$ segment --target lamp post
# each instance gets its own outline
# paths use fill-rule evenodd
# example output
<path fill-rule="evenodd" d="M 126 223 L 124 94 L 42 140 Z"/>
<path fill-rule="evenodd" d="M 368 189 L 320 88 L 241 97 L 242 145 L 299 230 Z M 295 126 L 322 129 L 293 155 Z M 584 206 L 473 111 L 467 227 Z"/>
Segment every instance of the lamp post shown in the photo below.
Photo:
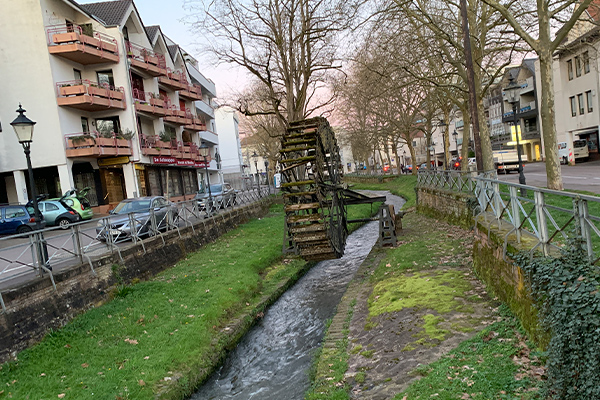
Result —
<path fill-rule="evenodd" d="M 442 128 L 443 145 L 444 161 L 444 167 L 447 171 L 449 169 L 446 150 L 446 137 L 447 133 L 445 127 L 447 126 L 446 122 L 440 119 L 438 124 L 437 126 Z M 449 148 L 449 143 L 448 146 Z"/>
<path fill-rule="evenodd" d="M 258 171 L 257 163 L 258 157 L 258 155 L 255 150 L 252 155 L 255 165 L 255 167 L 256 175 L 255 173 L 256 179 L 257 187 L 259 190 L 259 195 L 260 193 L 260 187 Z"/>
<path fill-rule="evenodd" d="M 200 155 L 204 158 L 204 162 L 205 172 L 207 183 L 208 193 L 209 197 L 208 198 L 208 202 L 206 208 L 207 213 L 210 213 L 210 209 L 212 208 L 212 195 L 211 191 L 209 174 L 208 169 L 209 160 L 210 152 L 210 147 L 204 142 L 200 145 L 199 150 Z"/>
<path fill-rule="evenodd" d="M 269 164 L 268 160 L 265 160 L 264 165 L 265 165 L 266 177 L 268 189 L 269 195 L 270 193 L 270 189 L 269 176 L 269 172 L 268 168 Z"/>
<path fill-rule="evenodd" d="M 455 147 L 457 154 L 457 162 L 461 163 L 461 159 L 460 154 L 458 149 L 458 145 L 457 141 L 458 133 L 455 129 L 452 134 L 453 137 L 455 142 Z"/>
<path fill-rule="evenodd" d="M 526 180 L 524 174 L 523 168 L 519 134 L 519 126 L 517 116 L 517 104 L 519 101 L 520 93 L 521 89 L 520 85 L 516 82 L 512 76 L 510 76 L 508 86 L 504 90 L 508 103 L 511 104 L 513 112 L 513 123 L 515 130 L 516 142 L 517 146 L 519 181 L 520 185 L 526 185 Z M 525 197 L 528 194 L 525 188 L 521 187 L 520 190 L 521 196 Z"/>
<path fill-rule="evenodd" d="M 20 115 L 15 119 L 11 123 L 19 142 L 22 146 L 26 157 L 30 187 L 33 199 L 33 204 L 36 227 L 38 231 L 42 229 L 41 221 L 42 217 L 40 212 L 37 198 L 37 194 L 30 155 L 30 148 L 31 146 L 35 122 L 31 120 L 23 114 L 27 111 L 22 108 L 21 104 L 19 104 L 19 108 L 15 111 Z M 41 247 L 38 247 L 38 254 L 43 264 L 47 265 L 48 256 L 46 244 L 43 237 L 43 234 L 40 234 L 41 242 Z"/>
<path fill-rule="evenodd" d="M 433 168 L 431 168 L 432 166 L 429 167 L 432 169 L 437 169 L 437 157 L 434 161 L 435 151 L 435 142 L 432 141 L 430 147 L 429 146 L 429 151 L 431 151 L 431 157 L 430 157 L 433 164 Z"/>
<path fill-rule="evenodd" d="M 406 167 L 406 150 L 403 150 L 403 163 L 405 169 Z M 403 170 L 402 172 L 404 172 Z"/>

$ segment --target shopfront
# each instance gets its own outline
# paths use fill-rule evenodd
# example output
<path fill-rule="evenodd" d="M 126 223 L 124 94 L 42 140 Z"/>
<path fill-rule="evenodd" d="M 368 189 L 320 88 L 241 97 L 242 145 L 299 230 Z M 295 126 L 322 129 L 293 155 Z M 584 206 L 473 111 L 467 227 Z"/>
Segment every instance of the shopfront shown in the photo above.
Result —
<path fill-rule="evenodd" d="M 100 159 L 98 161 L 101 183 L 103 191 L 103 200 L 104 204 L 117 204 L 127 197 L 126 194 L 125 180 L 123 168 L 123 165 L 129 163 L 129 156 L 122 156 L 120 157 L 115 157 Z"/>
<path fill-rule="evenodd" d="M 204 168 L 204 163 L 191 160 L 182 160 L 171 157 L 153 157 L 152 164 L 147 164 L 143 166 L 143 172 L 139 175 L 144 177 L 144 187 L 149 195 L 161 195 L 167 197 L 167 192 L 170 201 L 178 201 L 189 200 L 197 193 L 198 189 L 197 168 Z"/>

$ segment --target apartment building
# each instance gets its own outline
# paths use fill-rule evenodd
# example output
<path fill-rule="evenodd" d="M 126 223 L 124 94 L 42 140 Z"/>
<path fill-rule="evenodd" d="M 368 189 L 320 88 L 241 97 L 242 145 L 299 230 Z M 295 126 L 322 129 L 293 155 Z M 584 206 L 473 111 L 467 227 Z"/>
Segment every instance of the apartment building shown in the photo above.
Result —
<path fill-rule="evenodd" d="M 175 201 L 193 197 L 203 179 L 205 160 L 211 174 L 218 175 L 214 157 L 218 138 L 215 131 L 213 99 L 216 95 L 215 86 L 198 71 L 197 62 L 164 34 L 159 26 L 145 26 L 132 0 L 123 0 L 84 4 L 69 0 L 22 0 L 4 3 L 0 19 L 4 39 L 0 45 L 0 62 L 3 78 L 0 84 L 0 119 L 6 127 L 16 116 L 15 110 L 21 102 L 28 117 L 36 122 L 31 155 L 37 192 L 57 196 L 71 188 L 89 188 L 88 197 L 92 204 L 107 209 L 125 198 L 146 195 L 167 195 Z M 0 202 L 26 202 L 29 197 L 25 158 L 16 137 L 6 130 L 0 137 Z M 209 146 L 211 157 L 205 158 L 199 153 L 202 142 Z"/>
<path fill-rule="evenodd" d="M 219 135 L 221 166 L 220 170 L 224 181 L 230 183 L 237 189 L 244 189 L 245 186 L 242 174 L 244 165 L 240 139 L 239 124 L 239 119 L 236 110 L 228 106 L 220 106 L 215 111 L 215 120 L 217 129 Z"/>
<path fill-rule="evenodd" d="M 566 44 L 557 52 L 553 67 L 555 100 L 557 142 L 567 142 L 571 149 L 573 140 L 582 139 L 587 141 L 590 154 L 590 158 L 598 158 L 598 148 L 599 140 L 598 129 L 600 122 L 598 95 L 600 91 L 600 67 L 598 53 L 600 49 L 600 28 L 596 26 L 579 37 L 571 36 Z M 572 158 L 569 162 L 575 162 Z"/>

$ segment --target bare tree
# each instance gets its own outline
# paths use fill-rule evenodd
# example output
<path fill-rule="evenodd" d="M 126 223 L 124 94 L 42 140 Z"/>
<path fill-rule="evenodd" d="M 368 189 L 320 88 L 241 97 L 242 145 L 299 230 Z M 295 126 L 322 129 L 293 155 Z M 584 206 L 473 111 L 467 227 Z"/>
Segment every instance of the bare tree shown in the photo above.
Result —
<path fill-rule="evenodd" d="M 332 95 L 323 90 L 331 72 L 340 70 L 341 64 L 338 53 L 343 34 L 354 22 L 358 14 L 359 0 L 206 0 L 187 0 L 186 6 L 193 11 L 194 27 L 208 37 L 208 50 L 217 57 L 219 61 L 240 66 L 268 89 L 267 107 L 255 108 L 254 102 L 243 99 L 237 108 L 246 115 L 274 114 L 284 127 L 291 121 L 303 119 L 309 115 L 332 104 Z"/>
<path fill-rule="evenodd" d="M 486 4 L 492 7 L 500 13 L 514 29 L 514 33 L 523 39 L 539 57 L 540 64 L 541 98 L 541 118 L 544 141 L 544 149 L 546 165 L 547 184 L 550 189 L 563 190 L 563 185 L 559 161 L 556 133 L 553 70 L 553 54 L 567 37 L 569 32 L 593 0 L 558 0 L 516 1 L 502 2 L 494 0 L 481 0 Z M 554 39 L 552 39 L 553 30 L 555 32 Z"/>

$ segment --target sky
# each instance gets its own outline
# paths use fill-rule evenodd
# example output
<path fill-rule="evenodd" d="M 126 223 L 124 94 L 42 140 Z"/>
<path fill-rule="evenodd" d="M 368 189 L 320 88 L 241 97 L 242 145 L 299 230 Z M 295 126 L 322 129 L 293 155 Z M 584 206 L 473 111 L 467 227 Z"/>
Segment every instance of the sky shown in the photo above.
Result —
<path fill-rule="evenodd" d="M 134 2 L 145 26 L 160 25 L 163 33 L 177 43 L 199 61 L 199 70 L 216 84 L 218 98 L 227 98 L 229 93 L 239 92 L 239 88 L 244 86 L 247 79 L 246 74 L 238 68 L 232 68 L 226 65 L 216 65 L 209 54 L 200 54 L 197 43 L 201 43 L 205 39 L 201 36 L 191 32 L 190 26 L 182 21 L 187 16 L 184 7 L 184 0 L 138 0 Z M 82 4 L 97 2 L 99 0 L 76 0 Z"/>

